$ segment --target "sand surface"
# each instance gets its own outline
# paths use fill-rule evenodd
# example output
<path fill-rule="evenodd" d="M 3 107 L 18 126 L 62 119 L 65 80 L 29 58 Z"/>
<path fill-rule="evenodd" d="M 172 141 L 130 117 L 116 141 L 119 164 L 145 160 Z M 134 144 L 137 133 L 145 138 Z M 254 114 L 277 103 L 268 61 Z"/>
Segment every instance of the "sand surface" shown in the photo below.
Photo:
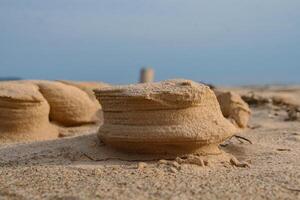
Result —
<path fill-rule="evenodd" d="M 201 167 L 196 165 L 184 164 L 180 166 L 165 164 L 155 156 L 133 155 L 114 151 L 98 141 L 95 133 L 87 135 L 41 142 L 14 144 L 0 144 L 0 199 L 145 199 L 300 199 L 300 121 L 285 121 L 287 112 L 279 107 L 269 106 L 251 107 L 253 115 L 250 124 L 250 128 L 237 134 L 251 140 L 253 144 L 233 138 L 225 143 L 223 150 L 234 155 L 241 161 L 246 161 L 251 164 L 251 168 L 238 168 L 228 164 Z M 300 92 L 293 88 L 285 88 L 284 93 L 295 95 Z M 255 91 L 263 92 L 261 88 L 249 88 Z M 244 88 L 235 88 L 235 91 L 244 92 Z M 264 88 L 265 92 L 271 88 Z"/>

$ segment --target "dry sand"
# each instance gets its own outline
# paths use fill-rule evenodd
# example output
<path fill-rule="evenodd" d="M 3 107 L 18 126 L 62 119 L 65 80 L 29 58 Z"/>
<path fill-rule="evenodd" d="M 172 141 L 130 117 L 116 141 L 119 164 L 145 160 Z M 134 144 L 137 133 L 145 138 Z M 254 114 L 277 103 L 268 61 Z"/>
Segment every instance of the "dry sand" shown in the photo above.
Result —
<path fill-rule="evenodd" d="M 204 155 L 221 153 L 217 146 L 233 135 L 237 130 L 234 125 L 224 118 L 218 101 L 213 91 L 206 85 L 197 83 L 193 81 L 181 79 L 176 79 L 159 82 L 107 87 L 99 90 L 95 90 L 95 94 L 102 106 L 104 114 L 104 123 L 99 132 L 98 136 L 105 144 L 110 145 L 125 151 L 149 153 L 168 153 L 172 154 L 193 153 Z"/>
<path fill-rule="evenodd" d="M 223 150 L 234 155 L 241 161 L 246 161 L 251 164 L 251 168 L 238 168 L 226 163 L 202 167 L 190 164 L 179 164 L 175 162 L 161 161 L 156 156 L 131 155 L 114 151 L 98 141 L 96 134 L 59 139 L 50 141 L 15 144 L 0 144 L 0 199 L 300 199 L 300 121 L 284 121 L 287 115 L 286 111 L 276 106 L 265 105 L 258 107 L 252 108 L 252 118 L 250 122 L 250 128 L 238 134 L 251 140 L 253 144 L 233 138 L 224 143 Z M 284 93 L 296 96 L 300 90 L 284 88 Z M 263 92 L 261 88 L 247 88 L 245 89 L 267 93 L 271 88 L 265 88 Z M 244 88 L 235 88 L 236 92 L 245 92 Z"/>
<path fill-rule="evenodd" d="M 78 82 L 64 81 L 65 83 L 56 81 L 34 80 L 23 80 L 19 81 L 4 81 L 0 83 L 0 143 L 6 143 L 32 141 L 37 141 L 53 139 L 60 137 L 66 137 L 86 134 L 97 131 L 103 122 L 103 113 L 100 105 L 93 93 L 93 89 L 105 87 L 109 85 L 101 82 Z"/>

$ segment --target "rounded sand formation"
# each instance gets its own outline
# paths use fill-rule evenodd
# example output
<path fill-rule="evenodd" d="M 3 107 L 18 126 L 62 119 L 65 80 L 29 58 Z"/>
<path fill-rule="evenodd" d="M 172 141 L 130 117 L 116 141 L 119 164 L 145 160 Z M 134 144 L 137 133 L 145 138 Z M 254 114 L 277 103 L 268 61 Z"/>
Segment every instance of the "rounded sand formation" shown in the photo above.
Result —
<path fill-rule="evenodd" d="M 96 98 L 94 94 L 94 90 L 110 86 L 109 84 L 102 82 L 90 82 L 78 81 L 74 81 L 60 80 L 59 82 L 63 83 L 64 84 L 74 86 L 82 90 L 87 93 L 92 100 L 95 104 L 98 110 L 97 114 L 96 115 L 96 120 L 98 124 L 102 124 L 103 120 L 103 114 L 101 105 Z"/>
<path fill-rule="evenodd" d="M 39 91 L 38 87 L 32 84 L 28 83 L 6 82 L 0 84 L 0 138 L 1 142 L 24 140 L 22 141 L 35 140 L 52 139 L 57 137 L 58 134 L 56 129 L 50 124 L 49 119 L 49 113 L 50 109 L 49 105 L 45 99 Z"/>
<path fill-rule="evenodd" d="M 156 83 L 150 83 L 122 86 L 109 87 L 97 90 L 95 92 L 97 99 L 101 102 L 104 113 L 104 125 L 100 128 L 98 136 L 105 143 L 114 147 L 129 151 L 148 153 L 187 153 L 216 154 L 220 153 L 217 145 L 233 135 L 236 130 L 234 126 L 227 120 L 223 117 L 216 97 L 213 91 L 206 86 L 189 80 L 170 80 Z"/>
<path fill-rule="evenodd" d="M 39 87 L 40 91 L 48 102 L 49 102 L 51 109 L 50 113 L 50 117 L 51 121 L 52 121 L 65 126 L 77 126 L 95 122 L 97 121 L 97 113 L 100 107 L 98 102 L 93 101 L 87 93 L 80 89 L 76 87 L 57 82 L 43 81 L 37 81 L 36 83 Z"/>
<path fill-rule="evenodd" d="M 229 118 L 237 127 L 242 128 L 246 128 L 251 115 L 251 111 L 247 103 L 237 94 L 233 92 L 229 92 L 219 91 L 216 90 L 215 93 L 219 102 L 224 117 Z"/>
<path fill-rule="evenodd" d="M 103 121 L 103 115 L 101 106 L 94 95 L 93 89 L 109 85 L 101 82 L 70 82 L 62 83 L 55 81 L 31 80 L 20 80 L 22 81 L 0 82 L 0 119 L 2 119 L 0 123 L 0 142 L 18 142 L 22 141 L 52 139 L 59 137 L 65 137 L 92 133 L 96 132 Z"/>

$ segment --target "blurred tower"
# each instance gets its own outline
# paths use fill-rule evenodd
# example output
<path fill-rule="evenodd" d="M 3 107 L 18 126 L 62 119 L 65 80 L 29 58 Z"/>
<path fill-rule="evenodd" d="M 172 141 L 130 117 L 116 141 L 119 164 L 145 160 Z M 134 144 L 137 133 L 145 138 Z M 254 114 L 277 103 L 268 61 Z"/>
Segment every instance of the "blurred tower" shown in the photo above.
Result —
<path fill-rule="evenodd" d="M 154 70 L 151 68 L 142 68 L 140 74 L 140 83 L 144 83 L 153 82 L 154 78 Z"/>

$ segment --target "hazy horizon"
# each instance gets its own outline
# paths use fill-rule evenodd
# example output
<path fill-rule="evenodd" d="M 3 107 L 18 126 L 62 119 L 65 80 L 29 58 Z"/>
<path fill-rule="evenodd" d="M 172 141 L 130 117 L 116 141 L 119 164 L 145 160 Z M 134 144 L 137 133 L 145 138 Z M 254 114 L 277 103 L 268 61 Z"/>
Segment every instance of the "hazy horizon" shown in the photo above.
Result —
<path fill-rule="evenodd" d="M 216 84 L 233 85 L 266 84 L 300 84 L 300 1 L 294 0 L 287 1 L 275 0 L 251 0 L 205 1 L 155 0 L 151 1 L 121 0 L 102 1 L 90 0 L 83 1 L 77 0 L 70 1 L 64 0 L 43 1 L 33 0 L 22 1 L 12 0 L 0 0 L 0 77 L 14 76 L 26 79 L 57 79 L 80 80 L 95 80 L 113 83 L 130 83 L 137 82 L 140 68 L 144 66 L 150 66 L 154 68 L 156 73 L 156 80 L 176 78 L 184 78 Z"/>

